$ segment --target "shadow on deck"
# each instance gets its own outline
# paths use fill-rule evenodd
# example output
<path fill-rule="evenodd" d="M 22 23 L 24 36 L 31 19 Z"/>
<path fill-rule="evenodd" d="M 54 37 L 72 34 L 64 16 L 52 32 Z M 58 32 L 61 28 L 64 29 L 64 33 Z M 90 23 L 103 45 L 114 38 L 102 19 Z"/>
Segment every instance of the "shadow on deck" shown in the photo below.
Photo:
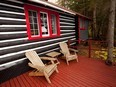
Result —
<path fill-rule="evenodd" d="M 61 63 L 58 66 L 59 73 L 58 74 L 55 72 L 51 75 L 50 79 L 52 83 L 50 84 L 49 85 L 44 77 L 32 77 L 28 76 L 28 72 L 16 77 L 1 84 L 0 83 L 0 87 L 116 87 L 116 66 L 109 66 L 105 65 L 104 61 L 99 60 L 85 57 L 80 56 L 79 58 L 79 62 L 78 63 L 75 61 L 71 61 L 69 66 L 67 65 L 66 64 L 64 60 L 60 60 Z"/>

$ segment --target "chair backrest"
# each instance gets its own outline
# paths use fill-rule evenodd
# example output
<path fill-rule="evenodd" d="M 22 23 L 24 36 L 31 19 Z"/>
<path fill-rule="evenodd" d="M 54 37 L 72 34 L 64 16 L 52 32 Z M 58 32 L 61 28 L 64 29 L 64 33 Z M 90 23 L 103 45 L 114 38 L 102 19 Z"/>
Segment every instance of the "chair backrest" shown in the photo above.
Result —
<path fill-rule="evenodd" d="M 69 55 L 70 55 L 69 49 L 67 44 L 64 42 L 60 42 L 60 44 L 59 44 L 62 51 L 63 52 Z"/>
<path fill-rule="evenodd" d="M 36 52 L 37 51 L 29 51 L 25 53 L 26 57 L 30 60 L 33 65 L 44 66 L 46 66 L 44 64 Z"/>

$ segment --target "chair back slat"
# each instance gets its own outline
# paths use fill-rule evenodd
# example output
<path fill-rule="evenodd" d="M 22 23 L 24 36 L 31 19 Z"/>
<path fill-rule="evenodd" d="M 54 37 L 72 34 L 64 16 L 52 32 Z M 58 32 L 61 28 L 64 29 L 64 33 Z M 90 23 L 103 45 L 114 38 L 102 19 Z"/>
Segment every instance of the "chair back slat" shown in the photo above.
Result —
<path fill-rule="evenodd" d="M 29 51 L 25 53 L 26 57 L 30 60 L 33 65 L 44 66 L 46 66 L 44 64 L 38 55 L 35 51 Z"/>
<path fill-rule="evenodd" d="M 59 44 L 62 51 L 63 52 L 69 55 L 70 55 L 69 49 L 67 44 L 64 42 L 60 42 L 60 44 Z"/>

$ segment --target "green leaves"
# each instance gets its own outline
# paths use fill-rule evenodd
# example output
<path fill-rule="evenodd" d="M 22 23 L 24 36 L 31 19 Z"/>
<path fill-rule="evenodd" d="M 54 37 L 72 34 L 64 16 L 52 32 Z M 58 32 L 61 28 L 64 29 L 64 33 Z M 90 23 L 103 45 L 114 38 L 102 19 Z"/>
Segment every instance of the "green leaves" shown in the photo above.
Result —
<path fill-rule="evenodd" d="M 96 23 L 96 29 L 93 30 L 96 30 L 95 33 L 96 34 L 95 37 L 99 37 L 99 33 L 103 34 L 101 35 L 105 37 L 102 38 L 105 38 L 106 36 L 108 25 L 109 10 L 110 6 L 110 0 L 59 0 L 59 4 L 62 5 L 67 8 L 82 14 L 91 18 L 94 20 L 93 18 L 97 18 L 95 19 Z M 95 11 L 95 15 L 94 13 Z"/>

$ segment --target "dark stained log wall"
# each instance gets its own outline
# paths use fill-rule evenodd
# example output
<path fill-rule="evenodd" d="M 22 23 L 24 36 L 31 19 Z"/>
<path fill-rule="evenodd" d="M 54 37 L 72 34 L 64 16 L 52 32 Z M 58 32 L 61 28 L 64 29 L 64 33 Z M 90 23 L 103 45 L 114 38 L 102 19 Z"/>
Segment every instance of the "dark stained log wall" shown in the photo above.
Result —
<path fill-rule="evenodd" d="M 76 27 L 75 22 L 75 15 L 70 14 L 68 13 L 53 9 L 50 7 L 49 6 L 49 11 L 50 9 L 58 12 L 60 17 L 60 33 L 61 33 L 60 37 L 48 38 L 33 40 L 32 41 L 28 40 L 26 25 L 25 13 L 24 12 L 24 6 L 23 8 L 24 3 L 19 0 L 1 0 L 0 3 L 0 83 L 6 81 L 6 80 L 18 75 L 29 70 L 29 68 L 27 64 L 28 61 L 24 54 L 27 51 L 32 50 L 36 50 L 39 56 L 44 55 L 49 52 L 54 51 L 59 51 L 59 42 L 64 41 L 68 42 L 66 41 L 69 39 L 74 40 L 76 39 L 76 35 L 75 30 L 78 30 L 74 27 Z M 17 71 L 17 69 L 20 69 L 20 72 Z M 43 5 L 36 4 L 36 5 L 41 6 Z M 44 8 L 46 8 L 45 5 Z M 74 44 L 76 43 L 71 43 Z"/>

